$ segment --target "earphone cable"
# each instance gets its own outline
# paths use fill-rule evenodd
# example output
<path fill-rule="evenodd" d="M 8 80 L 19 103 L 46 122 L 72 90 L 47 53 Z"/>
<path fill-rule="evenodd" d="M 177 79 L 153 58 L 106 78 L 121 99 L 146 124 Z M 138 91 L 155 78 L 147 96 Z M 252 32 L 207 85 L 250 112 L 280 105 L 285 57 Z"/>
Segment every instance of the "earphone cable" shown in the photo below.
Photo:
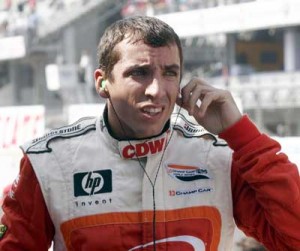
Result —
<path fill-rule="evenodd" d="M 158 176 L 159 170 L 160 170 L 164 155 L 173 135 L 174 130 L 174 126 L 176 125 L 181 109 L 181 104 L 174 123 L 174 125 L 172 128 L 171 134 L 168 140 L 167 141 L 161 156 L 157 169 L 153 183 L 152 181 L 144 166 L 142 164 L 140 159 L 134 151 L 134 153 L 137 159 L 139 164 L 150 183 L 152 190 L 153 209 L 152 224 L 152 234 L 154 251 L 156 251 L 156 209 L 155 190 L 155 186 Z M 112 102 L 111 98 L 109 97 L 110 102 L 114 112 L 125 136 L 126 136 L 126 132 L 125 129 L 122 124 Z M 130 146 L 134 149 L 135 149 L 132 144 L 130 140 L 127 140 Z"/>

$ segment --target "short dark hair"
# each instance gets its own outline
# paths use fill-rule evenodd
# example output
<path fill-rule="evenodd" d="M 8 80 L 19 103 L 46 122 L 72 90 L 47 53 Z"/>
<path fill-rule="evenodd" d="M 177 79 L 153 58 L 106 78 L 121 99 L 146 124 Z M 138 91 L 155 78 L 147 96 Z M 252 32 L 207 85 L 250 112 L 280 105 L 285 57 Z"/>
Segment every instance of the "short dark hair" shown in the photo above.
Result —
<path fill-rule="evenodd" d="M 135 16 L 116 21 L 106 29 L 99 43 L 98 48 L 98 52 L 99 68 L 103 70 L 106 78 L 112 78 L 111 72 L 114 66 L 120 58 L 118 51 L 114 50 L 116 45 L 120 42 L 126 38 L 128 38 L 134 43 L 139 41 L 143 41 L 144 43 L 153 47 L 160 47 L 169 45 L 176 44 L 178 48 L 180 60 L 180 65 L 181 71 L 180 76 L 182 76 L 183 61 L 183 57 L 182 48 L 180 40 L 178 36 L 175 32 L 169 25 L 162 21 L 158 19 L 153 17 L 143 16 Z"/>

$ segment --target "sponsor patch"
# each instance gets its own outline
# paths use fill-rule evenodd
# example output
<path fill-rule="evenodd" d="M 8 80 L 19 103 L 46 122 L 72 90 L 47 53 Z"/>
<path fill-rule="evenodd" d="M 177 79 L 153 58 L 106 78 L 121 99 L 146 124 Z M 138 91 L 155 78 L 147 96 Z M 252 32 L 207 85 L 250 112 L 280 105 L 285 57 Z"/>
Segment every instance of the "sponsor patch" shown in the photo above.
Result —
<path fill-rule="evenodd" d="M 176 130 L 180 131 L 183 135 L 183 136 L 187 138 L 198 137 L 208 136 L 214 141 L 213 144 L 215 146 L 227 146 L 227 143 L 223 140 L 219 138 L 215 135 L 209 132 L 203 127 L 202 126 L 191 121 L 192 120 L 181 113 L 173 113 L 171 119 L 173 124 L 173 128 Z"/>
<path fill-rule="evenodd" d="M 85 117 L 87 118 L 83 118 L 71 125 L 52 130 L 48 133 L 41 137 L 35 139 L 29 142 L 23 146 L 21 147 L 25 153 L 38 153 L 51 152 L 52 149 L 48 146 L 50 142 L 54 139 L 59 138 L 70 138 L 78 136 L 86 133 L 87 131 L 96 129 L 96 118 L 92 117 Z"/>
<path fill-rule="evenodd" d="M 18 186 L 18 184 L 20 179 L 20 175 L 19 173 L 13 182 L 9 191 L 7 195 L 8 196 L 12 199 L 15 199 L 15 192 Z"/>
<path fill-rule="evenodd" d="M 123 141 L 119 142 L 119 151 L 121 155 L 124 159 L 134 159 L 138 158 L 151 156 L 161 152 L 165 149 L 168 140 L 168 136 L 170 132 L 170 130 L 168 130 L 168 131 L 161 135 L 157 137 L 143 141 L 142 140 L 138 140 L 127 142 L 129 141 Z"/>
<path fill-rule="evenodd" d="M 192 122 L 185 116 L 181 113 L 176 113 L 172 114 L 172 121 L 174 124 L 176 120 L 176 124 L 172 125 L 175 127 L 173 128 L 179 130 L 182 132 L 185 137 L 200 137 L 207 134 L 210 134 L 205 128 L 199 125 Z"/>
<path fill-rule="evenodd" d="M 205 180 L 210 179 L 210 177 L 207 169 L 193 166 L 184 165 L 168 164 L 166 168 L 167 169 L 167 173 L 173 178 L 181 181 L 188 182 L 198 180 Z"/>
<path fill-rule="evenodd" d="M 3 238 L 3 237 L 5 234 L 7 230 L 7 226 L 6 226 L 2 224 L 0 224 L 0 239 Z"/>
<path fill-rule="evenodd" d="M 203 193 L 210 192 L 211 192 L 214 190 L 210 187 L 201 187 L 203 188 L 199 188 L 184 190 L 169 190 L 169 196 L 173 197 L 176 196 L 184 196 Z"/>
<path fill-rule="evenodd" d="M 84 172 L 74 174 L 73 178 L 74 184 L 74 195 L 75 197 L 84 196 L 91 196 L 97 194 L 105 193 L 109 193 L 112 192 L 112 171 L 110 170 L 96 170 L 98 171 Z"/>
<path fill-rule="evenodd" d="M 64 221 L 61 225 L 62 236 L 66 236 L 65 241 L 67 250 L 74 248 L 72 241 L 72 233 L 77 230 L 80 226 L 87 228 L 97 226 L 97 232 L 98 236 L 104 236 L 104 238 L 98 238 L 94 239 L 93 245 L 99 247 L 105 247 L 105 250 L 126 250 L 136 251 L 147 250 L 160 250 L 201 251 L 216 250 L 220 249 L 220 245 L 222 225 L 221 214 L 219 210 L 215 207 L 209 206 L 194 206 L 180 209 L 168 210 L 157 210 L 156 215 L 156 221 L 155 225 L 156 229 L 155 244 L 152 234 L 144 234 L 153 232 L 152 210 L 145 210 L 142 212 L 131 211 L 123 212 L 111 212 L 75 218 Z M 225 229 L 231 231 L 234 227 L 226 224 Z M 78 245 L 84 245 L 84 240 L 79 240 Z M 116 233 L 131 233 L 127 235 L 122 234 L 117 236 Z M 87 247 L 87 250 L 92 250 L 92 248 Z M 109 238 L 112 236 L 116 238 Z"/>

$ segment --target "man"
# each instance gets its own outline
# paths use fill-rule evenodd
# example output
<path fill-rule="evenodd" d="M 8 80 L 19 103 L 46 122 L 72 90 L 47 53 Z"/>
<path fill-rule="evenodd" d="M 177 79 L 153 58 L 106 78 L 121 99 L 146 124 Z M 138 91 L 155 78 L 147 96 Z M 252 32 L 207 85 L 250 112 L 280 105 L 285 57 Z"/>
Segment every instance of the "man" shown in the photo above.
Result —
<path fill-rule="evenodd" d="M 179 38 L 168 25 L 152 17 L 134 17 L 116 22 L 106 30 L 99 44 L 99 68 L 94 72 L 96 89 L 101 96 L 108 100 L 103 116 L 96 118 L 85 118 L 72 125 L 54 130 L 22 147 L 24 151 L 18 183 L 13 189 L 14 194 L 5 200 L 2 223 L 5 228 L 0 245 L 1 250 L 46 250 L 53 239 L 55 250 L 194 250 L 200 251 L 232 250 L 232 240 L 235 221 L 242 230 L 262 243 L 270 250 L 300 250 L 300 192 L 299 175 L 297 169 L 280 150 L 280 144 L 260 133 L 246 115 L 242 116 L 229 92 L 212 87 L 198 79 L 193 79 L 180 91 L 180 82 L 182 74 L 182 51 Z M 191 123 L 180 113 L 185 109 L 201 126 Z M 176 102 L 181 110 L 170 119 Z M 215 133 L 227 142 L 230 148 L 214 136 Z"/>

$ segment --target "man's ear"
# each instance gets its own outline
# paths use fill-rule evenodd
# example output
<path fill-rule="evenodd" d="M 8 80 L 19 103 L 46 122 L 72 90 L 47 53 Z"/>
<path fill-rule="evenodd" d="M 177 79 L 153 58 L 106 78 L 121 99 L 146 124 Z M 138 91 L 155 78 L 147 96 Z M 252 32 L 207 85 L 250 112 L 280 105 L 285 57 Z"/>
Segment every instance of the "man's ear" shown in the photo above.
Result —
<path fill-rule="evenodd" d="M 108 80 L 104 80 L 104 72 L 100 69 L 98 69 L 94 71 L 95 85 L 96 90 L 102 98 L 109 98 L 109 93 L 106 85 L 107 81 Z"/>

